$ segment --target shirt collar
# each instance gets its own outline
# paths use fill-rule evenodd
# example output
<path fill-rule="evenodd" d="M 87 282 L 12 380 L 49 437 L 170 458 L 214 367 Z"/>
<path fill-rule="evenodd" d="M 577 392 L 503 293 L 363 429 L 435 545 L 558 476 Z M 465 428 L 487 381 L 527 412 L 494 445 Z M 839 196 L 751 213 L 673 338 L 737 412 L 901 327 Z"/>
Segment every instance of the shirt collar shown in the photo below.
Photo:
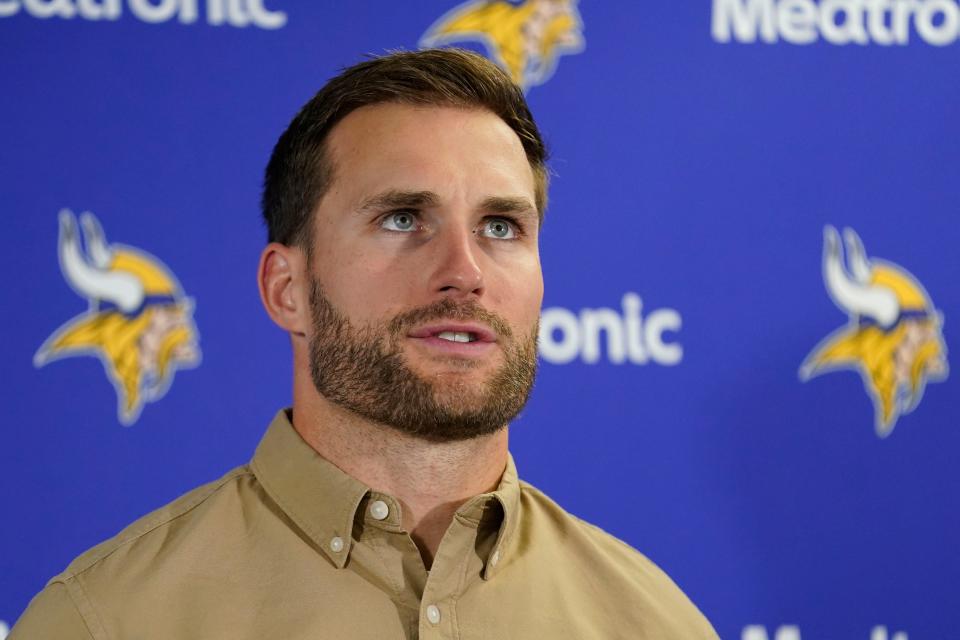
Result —
<path fill-rule="evenodd" d="M 281 410 L 274 418 L 257 448 L 251 463 L 252 470 L 269 495 L 339 569 L 347 562 L 352 539 L 352 528 L 358 506 L 370 489 L 323 458 L 305 442 L 293 428 L 286 410 Z"/>
<path fill-rule="evenodd" d="M 389 497 L 374 493 L 363 483 L 344 472 L 322 457 L 304 441 L 292 426 L 287 410 L 281 410 L 275 416 L 257 448 L 250 466 L 267 493 L 310 538 L 327 558 L 338 568 L 343 568 L 349 556 L 354 524 L 358 509 L 370 502 L 368 496 L 393 500 Z M 514 460 L 510 454 L 497 490 L 473 497 L 457 510 L 457 515 L 480 526 L 492 526 L 498 529 L 497 537 L 484 563 L 483 577 L 488 580 L 504 565 L 513 553 L 520 516 L 520 486 Z"/>
<path fill-rule="evenodd" d="M 493 545 L 484 561 L 483 578 L 489 579 L 506 564 L 509 557 L 513 555 L 515 548 L 516 533 L 520 518 L 520 486 L 513 456 L 508 454 L 507 463 L 499 484 L 495 491 L 477 496 L 469 500 L 457 510 L 457 514 L 481 522 L 481 527 L 487 521 L 499 529 Z"/>

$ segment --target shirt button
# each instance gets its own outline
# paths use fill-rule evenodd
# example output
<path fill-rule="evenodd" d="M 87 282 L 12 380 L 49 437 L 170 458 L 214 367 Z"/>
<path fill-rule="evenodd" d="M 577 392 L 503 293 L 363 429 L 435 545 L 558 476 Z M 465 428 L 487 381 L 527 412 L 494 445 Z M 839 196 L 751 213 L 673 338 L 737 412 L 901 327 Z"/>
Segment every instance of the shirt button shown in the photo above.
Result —
<path fill-rule="evenodd" d="M 430 604 L 426 609 L 426 614 L 427 618 L 430 623 L 435 625 L 439 623 L 441 616 L 439 608 L 435 605 Z"/>
<path fill-rule="evenodd" d="M 383 500 L 377 500 L 370 504 L 370 513 L 371 517 L 378 521 L 383 520 L 389 515 L 389 507 Z"/>
<path fill-rule="evenodd" d="M 490 559 L 490 564 L 495 567 L 498 563 L 500 559 L 500 550 L 495 550 Z"/>
<path fill-rule="evenodd" d="M 342 551 L 344 547 L 344 543 L 342 537 L 336 536 L 330 540 L 329 544 L 330 548 L 333 552 L 338 553 Z"/>

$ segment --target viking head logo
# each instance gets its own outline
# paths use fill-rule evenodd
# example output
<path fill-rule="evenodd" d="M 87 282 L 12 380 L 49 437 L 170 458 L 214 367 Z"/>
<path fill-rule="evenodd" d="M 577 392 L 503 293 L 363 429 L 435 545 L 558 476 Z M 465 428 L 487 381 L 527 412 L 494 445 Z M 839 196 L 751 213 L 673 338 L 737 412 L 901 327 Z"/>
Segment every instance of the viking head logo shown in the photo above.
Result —
<path fill-rule="evenodd" d="M 846 267 L 843 260 L 840 236 L 835 228 L 828 226 L 825 230 L 823 274 L 827 290 L 834 303 L 849 316 L 849 323 L 826 338 L 812 351 L 800 369 L 801 379 L 805 380 L 825 372 L 844 369 L 859 371 L 875 407 L 875 426 L 878 436 L 885 437 L 891 433 L 899 417 L 918 407 L 927 381 L 941 381 L 947 377 L 946 347 L 942 333 L 943 316 L 934 307 L 922 285 L 907 271 L 889 262 L 868 258 L 859 237 L 852 229 L 845 229 Z"/>
<path fill-rule="evenodd" d="M 554 72 L 559 55 L 578 53 L 583 50 L 582 22 L 577 7 L 577 0 L 524 0 L 512 2 L 501 0 L 472 0 L 456 7 L 437 20 L 421 38 L 420 46 L 425 48 L 460 42 L 477 41 L 485 45 L 489 57 L 506 69 L 515 83 L 524 89 L 545 83 Z"/>
<path fill-rule="evenodd" d="M 99 357 L 117 393 L 119 421 L 129 426 L 137 420 L 145 403 L 158 400 L 167 392 L 177 368 L 196 367 L 200 361 L 197 330 L 192 319 L 193 301 L 185 297 L 177 280 L 157 258 L 134 248 L 118 244 L 108 245 L 99 222 L 90 212 L 80 215 L 86 252 L 82 247 L 76 218 L 69 210 L 61 210 L 58 249 L 61 270 L 71 288 L 88 301 L 88 310 L 70 320 L 54 332 L 40 348 L 34 358 L 34 366 L 40 367 L 53 360 L 82 355 Z"/>

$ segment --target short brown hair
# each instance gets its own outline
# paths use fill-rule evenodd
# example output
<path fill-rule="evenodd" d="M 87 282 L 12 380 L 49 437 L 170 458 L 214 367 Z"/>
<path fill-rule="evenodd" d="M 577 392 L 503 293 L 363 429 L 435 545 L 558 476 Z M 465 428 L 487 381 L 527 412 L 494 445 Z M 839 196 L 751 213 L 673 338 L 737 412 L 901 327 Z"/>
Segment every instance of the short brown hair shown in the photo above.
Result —
<path fill-rule="evenodd" d="M 309 223 L 314 209 L 332 182 L 334 168 L 326 153 L 326 139 L 332 128 L 349 113 L 361 107 L 388 102 L 486 109 L 498 116 L 518 135 L 534 175 L 536 206 L 541 219 L 546 208 L 547 190 L 546 148 L 521 91 L 499 67 L 480 55 L 459 49 L 434 49 L 412 52 L 397 52 L 368 60 L 348 68 L 327 83 L 299 112 L 278 140 L 266 169 L 261 209 L 268 228 L 268 240 L 311 249 Z"/>

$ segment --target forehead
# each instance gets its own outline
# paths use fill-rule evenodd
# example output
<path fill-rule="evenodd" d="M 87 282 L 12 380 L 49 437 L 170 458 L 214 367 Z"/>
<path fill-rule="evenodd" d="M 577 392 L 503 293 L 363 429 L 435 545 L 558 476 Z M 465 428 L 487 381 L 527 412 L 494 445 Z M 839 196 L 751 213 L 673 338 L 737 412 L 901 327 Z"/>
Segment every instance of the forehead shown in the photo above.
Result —
<path fill-rule="evenodd" d="M 366 196 L 372 192 L 391 188 L 432 190 L 443 195 L 455 192 L 468 198 L 502 195 L 533 197 L 534 189 L 533 173 L 518 136 L 502 119 L 487 110 L 454 107 L 418 106 L 394 103 L 383 103 L 360 108 L 350 113 L 331 130 L 327 142 L 328 159 L 333 167 L 333 181 L 329 193 L 335 197 L 352 199 Z"/>

